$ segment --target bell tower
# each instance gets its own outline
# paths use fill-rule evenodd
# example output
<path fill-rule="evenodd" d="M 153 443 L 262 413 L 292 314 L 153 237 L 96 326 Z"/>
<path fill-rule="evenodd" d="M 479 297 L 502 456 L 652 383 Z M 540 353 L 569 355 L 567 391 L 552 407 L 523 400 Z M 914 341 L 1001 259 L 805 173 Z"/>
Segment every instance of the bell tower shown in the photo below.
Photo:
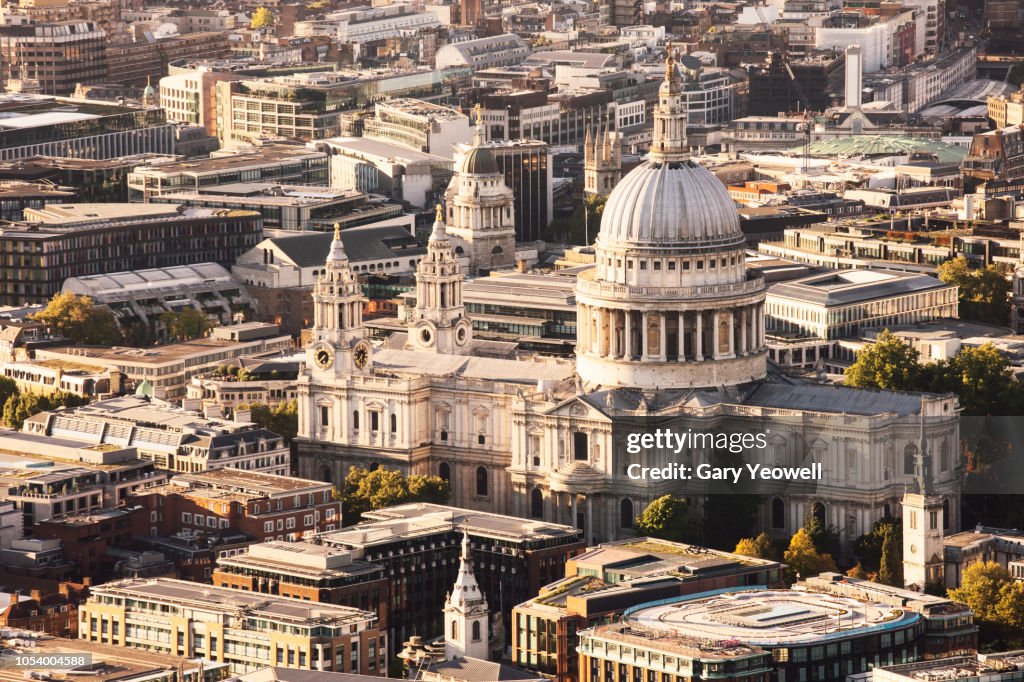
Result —
<path fill-rule="evenodd" d="M 931 460 L 926 451 L 925 426 L 926 406 L 922 399 L 921 410 L 921 430 L 915 460 L 915 472 L 916 492 L 905 492 L 902 501 L 903 565 L 904 587 L 923 592 L 929 584 L 944 584 L 944 528 L 945 502 L 942 496 L 933 494 L 931 483 Z"/>
<path fill-rule="evenodd" d="M 607 124 L 599 130 L 597 137 L 593 139 L 588 128 L 584 151 L 584 191 L 586 195 L 607 196 L 621 179 L 621 148 L 618 133 L 609 130 Z"/>
<path fill-rule="evenodd" d="M 443 207 L 439 204 L 436 209 L 436 219 L 427 245 L 427 255 L 417 265 L 417 303 L 409 330 L 409 346 L 415 350 L 460 354 L 468 350 L 472 336 L 472 326 L 466 318 L 462 295 L 463 278 L 458 260 L 454 257 L 443 219 Z"/>
<path fill-rule="evenodd" d="M 326 371 L 333 367 L 336 371 L 351 370 L 354 363 L 358 369 L 364 367 L 369 355 L 369 344 L 364 340 L 365 332 L 362 317 L 362 307 L 364 300 L 360 283 L 353 273 L 341 238 L 340 225 L 336 224 L 324 270 L 313 287 L 314 323 L 312 336 L 313 342 L 307 347 L 308 365 Z"/>
<path fill-rule="evenodd" d="M 458 576 L 453 589 L 446 602 L 444 609 L 445 631 L 445 658 L 449 660 L 461 657 L 466 657 L 487 660 L 489 652 L 489 608 L 473 573 L 470 542 L 468 534 L 464 531 Z"/>

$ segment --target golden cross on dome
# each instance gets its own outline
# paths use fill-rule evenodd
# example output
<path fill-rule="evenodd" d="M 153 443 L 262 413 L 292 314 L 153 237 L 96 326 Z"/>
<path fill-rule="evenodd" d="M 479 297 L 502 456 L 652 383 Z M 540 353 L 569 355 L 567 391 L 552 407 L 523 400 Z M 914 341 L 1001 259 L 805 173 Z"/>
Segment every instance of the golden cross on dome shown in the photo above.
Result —
<path fill-rule="evenodd" d="M 674 68 L 675 60 L 673 54 L 671 50 L 669 50 L 668 55 L 665 62 L 666 66 L 666 70 L 665 77 L 666 80 L 671 80 L 674 75 Z"/>
<path fill-rule="evenodd" d="M 474 109 L 476 116 L 476 124 L 480 126 L 483 122 L 482 115 L 482 107 L 480 103 L 477 103 Z"/>
<path fill-rule="evenodd" d="M 334 225 L 334 240 L 340 240 L 340 223 L 336 222 Z"/>
<path fill-rule="evenodd" d="M 439 202 L 436 206 L 436 221 L 441 223 L 443 216 L 443 207 Z"/>

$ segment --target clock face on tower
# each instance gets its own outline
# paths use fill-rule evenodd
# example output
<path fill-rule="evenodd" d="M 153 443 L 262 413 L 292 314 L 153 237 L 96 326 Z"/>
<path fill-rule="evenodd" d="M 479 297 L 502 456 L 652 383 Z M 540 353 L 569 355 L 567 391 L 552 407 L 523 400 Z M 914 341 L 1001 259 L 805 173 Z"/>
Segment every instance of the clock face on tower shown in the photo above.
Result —
<path fill-rule="evenodd" d="M 318 368 L 326 370 L 331 367 L 334 361 L 334 355 L 330 348 L 326 346 L 321 346 L 314 351 L 314 361 Z"/>
<path fill-rule="evenodd" d="M 357 368 L 362 369 L 366 367 L 369 359 L 369 349 L 366 343 L 360 343 L 354 348 L 353 355 L 354 362 Z"/>

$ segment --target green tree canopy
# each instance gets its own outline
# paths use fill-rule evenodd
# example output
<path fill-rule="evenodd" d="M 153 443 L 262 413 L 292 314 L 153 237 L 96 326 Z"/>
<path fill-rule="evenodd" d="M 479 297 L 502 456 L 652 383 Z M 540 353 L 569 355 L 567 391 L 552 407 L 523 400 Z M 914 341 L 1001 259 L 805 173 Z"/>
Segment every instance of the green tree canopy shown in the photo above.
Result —
<path fill-rule="evenodd" d="M 360 467 L 354 467 L 347 475 L 341 495 L 344 520 L 346 525 L 357 522 L 363 512 L 409 502 L 421 502 L 446 503 L 450 495 L 450 488 L 448 482 L 437 476 L 410 475 L 407 479 L 397 470 L 380 467 L 371 471 Z"/>
<path fill-rule="evenodd" d="M 920 388 L 922 376 L 919 352 L 887 330 L 886 328 L 874 343 L 857 353 L 855 362 L 844 373 L 844 384 L 855 387 L 896 390 L 916 390 Z"/>
<path fill-rule="evenodd" d="M 11 394 L 4 403 L 3 412 L 3 420 L 6 425 L 17 430 L 21 429 L 26 419 L 41 412 L 55 409 L 59 407 L 76 407 L 84 405 L 89 402 L 88 398 L 62 391 L 58 391 L 48 395 L 31 392 L 22 392 Z"/>
<path fill-rule="evenodd" d="M 179 311 L 167 311 L 161 315 L 160 320 L 166 329 L 168 337 L 177 341 L 187 341 L 201 337 L 210 329 L 211 325 L 206 315 L 202 311 L 189 307 Z"/>
<path fill-rule="evenodd" d="M 957 285 L 959 292 L 959 313 L 961 318 L 1004 326 L 1008 324 L 1010 307 L 1009 297 L 1011 286 L 1006 267 L 1000 264 L 991 265 L 982 269 L 972 270 L 966 258 L 960 257 L 944 262 L 938 269 L 938 278 L 947 283 Z"/>
<path fill-rule="evenodd" d="M 79 343 L 89 345 L 114 345 L 121 342 L 121 336 L 115 316 L 108 308 L 94 305 L 91 298 L 67 292 L 55 295 L 43 310 L 29 317 L 47 326 L 51 331 Z"/>
<path fill-rule="evenodd" d="M 877 573 L 880 568 L 884 541 L 890 531 L 894 532 L 897 538 L 901 537 L 902 531 L 902 521 L 889 516 L 885 516 L 874 523 L 871 532 L 857 537 L 854 543 L 854 553 L 866 572 L 871 573 Z"/>
<path fill-rule="evenodd" d="M 933 367 L 930 389 L 937 392 L 952 392 L 957 395 L 965 415 L 980 416 L 1007 414 L 1021 404 L 1022 385 L 1014 378 L 1009 360 L 991 342 L 979 347 L 962 347 L 952 359 L 936 363 Z"/>
<path fill-rule="evenodd" d="M 805 528 L 801 528 L 791 539 L 788 547 L 783 556 L 783 560 L 789 567 L 792 578 L 804 578 L 811 577 L 823 572 L 837 570 L 831 555 L 819 553 L 815 546 L 812 538 Z"/>
<path fill-rule="evenodd" d="M 298 428 L 298 413 L 296 400 L 284 401 L 273 407 L 263 404 L 255 404 L 240 405 L 238 409 L 250 409 L 250 419 L 261 427 L 281 435 L 286 443 L 290 443 L 297 436 Z"/>
<path fill-rule="evenodd" d="M 889 526 L 885 531 L 883 541 L 878 574 L 878 582 L 892 586 L 903 587 L 902 552 L 902 538 L 897 535 L 893 526 Z"/>
<path fill-rule="evenodd" d="M 745 538 L 740 540 L 734 549 L 734 553 L 763 559 L 775 559 L 775 549 L 773 543 L 766 533 L 763 532 L 754 538 Z"/>
<path fill-rule="evenodd" d="M 635 529 L 638 534 L 666 540 L 683 542 L 692 539 L 692 533 L 687 512 L 687 504 L 685 500 L 671 495 L 666 495 L 651 502 L 637 518 L 635 524 Z"/>

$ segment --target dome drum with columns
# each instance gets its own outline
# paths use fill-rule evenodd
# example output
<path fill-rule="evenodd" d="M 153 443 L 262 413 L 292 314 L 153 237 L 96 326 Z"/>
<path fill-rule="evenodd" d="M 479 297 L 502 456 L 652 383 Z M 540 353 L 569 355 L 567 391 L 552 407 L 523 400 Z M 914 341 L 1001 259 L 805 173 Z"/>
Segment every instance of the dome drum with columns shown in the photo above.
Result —
<path fill-rule="evenodd" d="M 654 139 L 648 160 L 629 173 L 610 194 L 602 215 L 601 230 L 595 244 L 596 267 L 579 278 L 577 286 L 577 372 L 585 381 L 604 386 L 686 388 L 732 385 L 763 378 L 766 372 L 763 320 L 764 284 L 761 278 L 749 278 L 745 265 L 745 241 L 733 202 L 722 184 L 712 173 L 689 160 L 685 138 L 686 112 L 681 100 L 679 74 L 670 56 L 655 113 Z"/>

